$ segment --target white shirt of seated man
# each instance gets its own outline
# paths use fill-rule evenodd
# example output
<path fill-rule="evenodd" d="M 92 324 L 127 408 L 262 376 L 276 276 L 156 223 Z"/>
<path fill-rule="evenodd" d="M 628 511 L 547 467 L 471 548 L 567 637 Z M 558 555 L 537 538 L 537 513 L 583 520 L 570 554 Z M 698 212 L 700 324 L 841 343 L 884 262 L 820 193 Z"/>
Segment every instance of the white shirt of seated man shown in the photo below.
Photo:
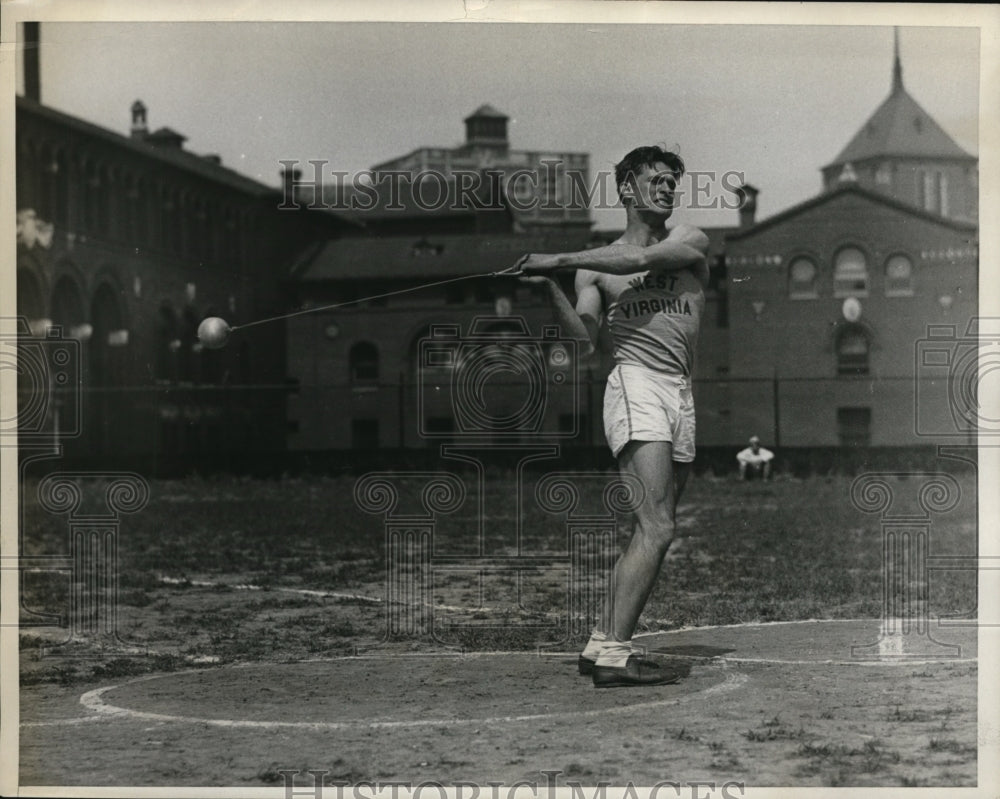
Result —
<path fill-rule="evenodd" d="M 741 465 L 747 465 L 760 466 L 769 463 L 774 457 L 773 453 L 765 448 L 761 447 L 759 438 L 755 436 L 750 438 L 749 443 L 751 445 L 744 449 L 737 454 L 737 459 Z"/>

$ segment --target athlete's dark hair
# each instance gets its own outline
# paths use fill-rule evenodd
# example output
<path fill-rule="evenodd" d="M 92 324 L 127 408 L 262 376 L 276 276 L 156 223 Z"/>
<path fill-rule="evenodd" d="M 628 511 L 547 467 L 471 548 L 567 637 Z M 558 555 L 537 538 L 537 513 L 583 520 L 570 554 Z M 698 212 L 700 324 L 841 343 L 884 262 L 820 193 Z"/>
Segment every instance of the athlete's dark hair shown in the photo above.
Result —
<path fill-rule="evenodd" d="M 616 187 L 620 197 L 623 184 L 634 181 L 644 166 L 653 167 L 657 164 L 663 163 L 679 176 L 683 175 L 685 170 L 684 162 L 678 154 L 658 146 L 641 146 L 630 151 L 615 167 Z"/>

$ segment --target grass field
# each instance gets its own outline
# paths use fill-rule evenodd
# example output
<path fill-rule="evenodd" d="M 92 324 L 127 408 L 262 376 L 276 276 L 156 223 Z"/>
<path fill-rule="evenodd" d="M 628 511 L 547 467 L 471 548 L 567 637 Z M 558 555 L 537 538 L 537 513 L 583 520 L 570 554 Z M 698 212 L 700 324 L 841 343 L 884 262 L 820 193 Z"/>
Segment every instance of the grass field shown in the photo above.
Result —
<path fill-rule="evenodd" d="M 472 473 L 460 474 L 468 492 L 463 502 L 433 521 L 433 590 L 406 603 L 387 603 L 389 585 L 425 574 L 418 558 L 397 568 L 387 549 L 386 517 L 358 509 L 354 478 L 313 476 L 266 480 L 221 477 L 150 481 L 148 506 L 122 518 L 117 537 L 116 639 L 81 636 L 69 642 L 70 574 L 33 568 L 22 573 L 21 649 L 21 776 L 28 785 L 281 785 L 284 769 L 329 768 L 331 780 L 535 780 L 554 767 L 566 781 L 650 784 L 668 778 L 732 780 L 751 785 L 969 786 L 976 782 L 976 663 L 969 661 L 871 667 L 824 665 L 825 659 L 779 662 L 804 626 L 778 627 L 773 663 L 712 660 L 720 639 L 764 628 L 711 626 L 810 619 L 879 619 L 883 608 L 882 520 L 851 504 L 851 477 L 779 478 L 764 484 L 705 476 L 692 477 L 679 512 L 679 534 L 640 624 L 641 632 L 673 631 L 705 641 L 686 650 L 707 653 L 683 682 L 631 714 L 619 705 L 645 701 L 649 688 L 608 696 L 575 675 L 575 655 L 544 657 L 544 651 L 576 652 L 587 627 L 572 623 L 566 565 L 571 559 L 566 513 L 546 511 L 535 502 L 540 475 L 528 476 L 519 494 L 513 472 L 489 474 L 481 496 Z M 972 471 L 955 474 L 962 499 L 953 509 L 930 517 L 929 553 L 968 556 L 976 552 L 976 480 Z M 28 557 L 66 556 L 69 520 L 42 511 L 32 482 L 22 489 L 23 553 Z M 932 617 L 976 617 L 976 571 L 937 572 L 930 582 L 926 612 Z M 219 729 L 197 718 L 290 718 L 348 719 L 340 732 Z M 601 523 L 601 487 L 612 475 L 582 475 L 577 523 L 617 530 L 615 550 L 625 544 L 631 526 L 625 514 Z M 167 715 L 153 721 L 87 714 L 82 698 L 107 688 L 118 701 Z M 399 475 L 395 521 L 412 530 L 426 480 Z M 919 512 L 919 477 L 889 478 L 895 514 Z M 369 720 L 401 718 L 420 724 L 428 713 L 468 727 L 368 728 Z M 518 573 L 481 567 L 519 554 L 535 564 Z M 98 512 L 101 485 L 85 483 L 83 512 Z M 572 725 L 559 714 L 601 714 L 599 724 Z M 390 628 L 401 612 L 416 608 L 416 627 Z M 485 723 L 527 711 L 536 722 Z M 62 618 L 62 627 L 39 624 L 44 613 Z M 837 622 L 817 626 L 823 642 Z"/>
<path fill-rule="evenodd" d="M 382 517 L 361 512 L 354 501 L 354 478 L 314 477 L 264 481 L 225 477 L 151 482 L 149 506 L 133 516 L 123 516 L 119 536 L 118 630 L 124 643 L 149 649 L 156 657 L 130 657 L 127 652 L 78 663 L 52 652 L 36 658 L 39 647 L 66 632 L 32 625 L 33 616 L 22 612 L 23 682 L 84 680 L 116 669 L 125 673 L 202 663 L 295 658 L 351 652 L 386 638 L 386 543 Z M 882 609 L 882 544 L 879 515 L 862 513 L 849 501 L 851 477 L 779 478 L 762 485 L 706 476 L 692 478 L 679 511 L 680 533 L 641 622 L 642 630 L 815 618 L 878 618 Z M 471 650 L 532 648 L 540 643 L 537 627 L 524 631 L 525 618 L 558 620 L 565 609 L 565 579 L 543 568 L 522 589 L 520 608 L 509 575 L 476 585 L 475 574 L 457 572 L 449 585 L 435 585 L 435 603 L 469 608 L 464 618 L 488 623 L 467 626 L 458 644 Z M 974 474 L 958 475 L 964 499 L 954 510 L 931 520 L 930 551 L 952 555 L 974 554 L 976 529 Z M 513 473 L 488 480 L 482 508 L 496 508 L 483 528 L 484 548 L 497 557 L 514 553 Z M 30 484 L 24 492 L 24 555 L 50 555 L 67 551 L 67 521 L 39 509 Z M 565 520 L 525 501 L 522 552 L 557 559 L 566 555 Z M 473 486 L 462 507 L 438 520 L 434 553 L 465 554 L 475 549 L 480 499 Z M 976 614 L 975 572 L 939 573 L 930 586 L 929 612 L 937 616 Z M 69 586 L 66 574 L 37 572 L 22 575 L 23 609 L 66 615 Z M 900 480 L 894 493 L 916 508 L 910 481 Z M 400 505 L 420 486 L 403 476 Z M 412 648 L 429 642 L 411 634 L 402 644 Z M 629 525 L 619 518 L 619 546 L 626 540 Z"/>

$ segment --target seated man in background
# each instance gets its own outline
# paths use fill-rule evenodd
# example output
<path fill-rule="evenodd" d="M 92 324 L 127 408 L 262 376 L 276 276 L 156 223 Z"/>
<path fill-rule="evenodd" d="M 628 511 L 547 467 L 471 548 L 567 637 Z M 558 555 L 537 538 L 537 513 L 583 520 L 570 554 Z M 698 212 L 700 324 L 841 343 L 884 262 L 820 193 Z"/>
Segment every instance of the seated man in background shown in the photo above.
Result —
<path fill-rule="evenodd" d="M 760 446 L 760 439 L 754 435 L 749 440 L 749 446 L 741 451 L 737 455 L 741 480 L 759 478 L 767 480 L 770 476 L 771 464 L 774 456 L 772 452 Z"/>

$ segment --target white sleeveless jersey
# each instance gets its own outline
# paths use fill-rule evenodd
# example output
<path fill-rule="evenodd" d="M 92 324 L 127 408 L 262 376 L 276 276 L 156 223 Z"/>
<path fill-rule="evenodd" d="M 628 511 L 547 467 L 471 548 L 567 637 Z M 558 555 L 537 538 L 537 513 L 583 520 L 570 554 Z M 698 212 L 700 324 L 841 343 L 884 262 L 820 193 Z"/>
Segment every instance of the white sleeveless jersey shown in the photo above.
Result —
<path fill-rule="evenodd" d="M 706 303 L 701 283 L 690 270 L 671 271 L 652 271 L 623 276 L 600 274 L 597 283 L 604 296 L 616 363 L 640 366 L 662 373 L 688 376 L 692 374 L 701 318 Z"/>

